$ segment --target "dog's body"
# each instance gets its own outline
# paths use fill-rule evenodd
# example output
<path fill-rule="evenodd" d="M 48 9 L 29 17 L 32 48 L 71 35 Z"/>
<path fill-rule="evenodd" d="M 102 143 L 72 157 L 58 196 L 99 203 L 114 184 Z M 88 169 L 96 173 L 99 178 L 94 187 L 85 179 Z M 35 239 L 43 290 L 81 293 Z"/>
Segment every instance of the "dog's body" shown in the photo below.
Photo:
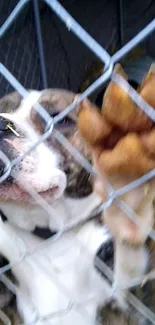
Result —
<path fill-rule="evenodd" d="M 12 268 L 12 272 L 17 280 L 17 305 L 25 324 L 59 324 L 63 325 L 74 324 L 82 325 L 87 324 L 94 325 L 98 306 L 103 305 L 108 297 L 109 287 L 94 267 L 94 261 L 95 255 L 101 245 L 109 240 L 109 235 L 101 224 L 91 221 L 84 225 L 74 229 L 46 243 L 45 247 L 39 247 L 31 256 L 31 252 L 44 241 L 32 233 L 36 227 L 47 227 L 52 230 L 60 231 L 67 227 L 72 227 L 74 223 L 81 221 L 88 217 L 101 202 L 101 198 L 91 193 L 91 189 L 88 185 L 88 174 L 82 179 L 82 168 L 77 166 L 77 164 L 52 135 L 45 144 L 38 145 L 35 150 L 28 154 L 22 162 L 12 170 L 12 175 L 0 187 L 0 209 L 10 222 L 0 222 L 0 253 L 6 257 L 10 263 L 22 262 Z M 12 122 L 20 136 L 5 131 L 1 134 L 0 143 L 1 149 L 11 161 L 25 153 L 45 130 L 46 124 L 31 106 L 38 100 L 50 114 L 54 115 L 63 109 L 74 100 L 74 94 L 63 91 L 49 91 L 40 92 L 31 92 L 28 98 L 22 101 L 20 96 L 15 93 L 0 99 L 0 116 Z M 117 298 L 122 305 L 122 294 L 125 278 L 135 268 L 134 276 L 138 276 L 144 273 L 147 262 L 147 255 L 143 246 L 136 250 L 125 246 L 117 242 L 116 266 Z M 113 311 L 109 310 L 103 317 L 103 323 L 113 325 L 124 324 L 133 324 L 122 314 L 113 317 Z M 90 157 L 76 130 L 74 122 L 67 136 L 70 142 L 79 147 L 88 159 Z M 27 194 L 26 189 L 32 194 L 36 193 L 40 195 L 38 204 Z M 4 163 L 0 163 L 1 174 L 3 175 Z M 76 118 L 73 113 L 70 116 L 73 122 Z M 125 285 L 125 290 L 129 283 L 131 275 Z M 79 184 L 83 186 L 79 194 Z M 36 130 L 36 134 L 29 126 Z M 28 252 L 28 257 L 24 257 Z"/>
<path fill-rule="evenodd" d="M 105 231 L 103 226 L 92 221 L 84 225 L 70 231 L 55 240 L 51 240 L 44 248 L 39 247 L 35 253 L 25 258 L 16 266 L 11 269 L 18 283 L 16 293 L 18 309 L 22 316 L 25 324 L 74 324 L 82 325 L 95 323 L 97 308 L 107 296 L 108 287 L 94 267 L 94 257 L 100 246 L 109 236 Z M 47 227 L 52 230 L 60 231 L 67 227 L 71 227 L 75 223 L 81 221 L 90 216 L 94 209 L 100 205 L 101 199 L 90 191 L 87 178 L 83 180 L 84 195 L 76 193 L 77 198 L 69 197 L 67 194 L 63 195 L 64 191 L 71 193 L 74 186 L 74 195 L 79 186 L 70 176 L 73 172 L 75 177 L 80 175 L 81 169 L 77 171 L 76 164 L 69 153 L 65 154 L 52 135 L 46 143 L 42 143 L 33 151 L 27 155 L 23 161 L 12 170 L 11 178 L 2 183 L 0 190 L 0 208 L 9 221 L 0 224 L 0 252 L 9 262 L 14 264 L 22 259 L 24 254 L 31 252 L 44 241 L 32 233 L 36 227 Z M 40 102 L 48 111 L 52 115 L 60 111 L 73 101 L 74 97 L 72 93 L 55 91 L 36 92 L 32 91 L 27 99 L 22 101 L 20 97 L 15 93 L 5 97 L 0 102 L 0 115 L 4 124 L 6 120 L 13 123 L 13 127 L 20 136 L 18 137 L 13 133 L 5 130 L 1 137 L 1 149 L 5 148 L 4 152 L 11 161 L 26 152 L 44 131 L 45 123 L 32 107 L 40 97 Z M 74 132 L 70 128 L 69 141 L 75 143 L 77 147 L 81 146 L 80 137 L 75 132 L 77 128 L 73 125 Z M 34 201 L 26 191 L 39 194 L 39 203 Z M 66 174 L 71 182 L 67 183 Z M 75 114 L 70 114 L 73 121 Z M 2 162 L 2 172 L 4 167 Z M 37 131 L 36 135 L 33 130 Z"/>

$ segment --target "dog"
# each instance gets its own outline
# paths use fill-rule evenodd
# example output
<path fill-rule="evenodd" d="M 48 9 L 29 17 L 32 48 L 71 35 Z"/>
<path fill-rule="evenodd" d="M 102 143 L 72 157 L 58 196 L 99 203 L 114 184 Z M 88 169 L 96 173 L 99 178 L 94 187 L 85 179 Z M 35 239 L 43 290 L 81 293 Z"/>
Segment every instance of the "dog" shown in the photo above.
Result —
<path fill-rule="evenodd" d="M 110 267 L 113 267 L 113 242 L 108 230 L 104 227 L 102 223 L 95 220 L 90 220 L 74 228 L 73 224 L 84 220 L 91 215 L 96 207 L 100 206 L 102 199 L 92 191 L 92 186 L 88 181 L 89 175 L 72 157 L 56 139 L 52 134 L 47 140 L 26 156 L 24 160 L 14 167 L 10 176 L 1 184 L 0 195 L 0 208 L 1 212 L 0 231 L 0 253 L 11 263 L 15 284 L 15 291 L 17 307 L 21 320 L 15 316 L 14 324 L 34 324 L 38 325 L 53 324 L 60 324 L 67 325 L 73 323 L 83 325 L 87 323 L 92 325 L 100 323 L 113 325 L 150 324 L 140 314 L 132 309 L 125 312 L 117 308 L 111 308 L 111 304 L 107 304 L 109 298 L 110 286 L 103 278 L 104 268 L 94 267 L 94 260 L 99 257 L 106 263 L 108 254 L 110 254 Z M 1 142 L 1 149 L 11 161 L 23 155 L 45 131 L 46 123 L 32 106 L 38 101 L 44 107 L 51 116 L 55 116 L 74 100 L 75 94 L 61 90 L 46 90 L 42 92 L 30 91 L 28 98 L 22 99 L 20 95 L 15 92 L 4 97 L 0 100 Z M 91 156 L 76 128 L 76 112 L 72 112 L 65 122 L 56 126 L 56 130 L 61 132 L 89 161 Z M 150 307 L 150 300 L 149 293 L 153 297 L 154 289 L 148 287 L 134 293 Z M 48 205 L 43 207 L 27 193 L 25 189 L 39 193 L 42 199 L 47 201 Z M 132 247 L 120 246 L 119 257 L 129 256 L 130 250 L 132 256 Z M 146 248 L 142 248 L 141 252 L 144 269 L 148 260 L 148 255 Z M 8 304 L 10 297 L 10 290 L 8 294 L 4 294 L 1 300 L 1 308 Z M 1 176 L 5 171 L 4 162 L 1 160 Z M 3 310 L 10 315 L 11 304 Z M 66 224 L 70 231 L 61 233 Z M 122 272 L 118 272 L 120 285 Z M 52 238 L 43 245 L 45 239 Z M 27 127 L 26 121 L 31 128 Z M 33 129 L 35 133 L 33 138 Z"/>
<path fill-rule="evenodd" d="M 44 143 L 42 142 L 26 155 L 19 163 L 14 165 L 10 174 L 0 186 L 0 208 L 1 212 L 0 231 L 0 252 L 12 266 L 12 273 L 16 280 L 15 292 L 18 310 L 25 324 L 34 324 L 38 325 L 49 324 L 95 324 L 97 309 L 108 298 L 109 286 L 94 266 L 94 259 L 101 245 L 110 240 L 110 234 L 102 223 L 91 220 L 75 228 L 73 227 L 74 223 L 82 221 L 89 217 L 102 201 L 100 197 L 93 192 L 88 180 L 88 173 L 81 174 L 82 168 L 76 163 L 72 157 L 54 137 L 54 132 L 60 132 L 68 138 L 71 144 L 75 145 L 89 160 L 89 153 L 83 144 L 76 128 L 76 111 L 69 115 L 68 125 L 60 123 L 53 129 L 53 133 Z M 55 90 L 35 91 L 31 90 L 26 99 L 22 99 L 20 95 L 15 92 L 3 97 L 0 101 L 0 146 L 1 150 L 11 162 L 23 156 L 46 131 L 46 123 L 33 107 L 38 101 L 53 118 L 74 100 L 75 94 L 62 90 Z M 6 171 L 5 160 L 1 159 L 0 167 L 1 177 Z M 43 246 L 44 239 L 51 236 L 53 232 L 57 233 Z M 39 195 L 39 201 L 31 197 L 30 193 Z M 65 227 L 72 228 L 66 232 L 62 232 Z M 76 184 L 75 179 L 81 181 Z"/>

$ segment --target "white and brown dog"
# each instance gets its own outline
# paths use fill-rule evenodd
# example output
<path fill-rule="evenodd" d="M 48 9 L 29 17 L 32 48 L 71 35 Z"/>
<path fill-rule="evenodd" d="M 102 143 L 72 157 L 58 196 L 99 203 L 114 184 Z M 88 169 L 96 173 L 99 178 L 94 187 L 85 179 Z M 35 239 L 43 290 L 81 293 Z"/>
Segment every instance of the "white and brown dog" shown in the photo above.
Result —
<path fill-rule="evenodd" d="M 17 165 L 13 167 L 11 175 L 0 185 L 0 210 L 7 217 L 7 221 L 0 221 L 0 252 L 12 265 L 12 271 L 18 283 L 16 293 L 18 309 L 22 316 L 24 324 L 59 324 L 63 325 L 76 324 L 80 325 L 89 324 L 95 324 L 97 307 L 108 297 L 109 287 L 94 267 L 94 257 L 100 246 L 109 239 L 109 235 L 102 224 L 91 221 L 60 236 L 60 238 L 54 239 L 41 246 L 44 240 L 38 236 L 38 229 L 42 228 L 42 237 L 46 238 L 45 228 L 56 231 L 61 231 L 65 226 L 69 227 L 88 216 L 100 205 L 101 199 L 93 193 L 88 185 L 88 175 L 83 176 L 81 168 L 55 139 L 52 133 L 47 141 L 37 146 Z M 39 101 L 52 117 L 74 101 L 75 94 L 61 90 L 46 90 L 41 92 L 31 90 L 27 99 L 23 99 L 15 92 L 0 99 L 0 149 L 11 161 L 24 155 L 32 146 L 45 131 L 46 124 L 42 118 L 32 106 Z M 74 113 L 71 113 L 69 122 L 73 125 L 61 131 L 66 135 L 69 130 L 69 140 L 84 152 L 83 145 L 76 130 Z M 6 167 L 2 158 L 0 164 L 0 171 L 2 175 Z M 36 202 L 29 193 L 40 195 L 40 201 Z"/>

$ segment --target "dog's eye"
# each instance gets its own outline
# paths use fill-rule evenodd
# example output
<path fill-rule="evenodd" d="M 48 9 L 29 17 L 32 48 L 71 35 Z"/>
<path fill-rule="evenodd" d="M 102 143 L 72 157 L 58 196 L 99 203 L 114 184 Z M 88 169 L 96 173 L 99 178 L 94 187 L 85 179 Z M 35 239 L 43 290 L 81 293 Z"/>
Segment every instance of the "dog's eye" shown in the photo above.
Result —
<path fill-rule="evenodd" d="M 0 134 L 3 134 L 5 132 L 10 132 L 14 133 L 18 138 L 20 136 L 18 132 L 16 131 L 15 127 L 12 122 L 9 121 L 1 117 L 0 120 Z"/>
<path fill-rule="evenodd" d="M 67 124 L 73 123 L 72 119 L 67 116 L 65 117 L 59 122 L 58 121 L 58 125 Z M 54 113 L 52 115 L 53 118 L 57 116 L 58 114 L 58 112 Z"/>

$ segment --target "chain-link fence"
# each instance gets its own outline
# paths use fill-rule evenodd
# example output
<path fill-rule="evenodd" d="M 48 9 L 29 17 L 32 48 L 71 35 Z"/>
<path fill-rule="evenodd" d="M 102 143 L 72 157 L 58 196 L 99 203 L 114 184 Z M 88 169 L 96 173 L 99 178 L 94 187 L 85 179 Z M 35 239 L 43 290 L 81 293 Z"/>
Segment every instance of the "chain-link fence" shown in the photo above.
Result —
<path fill-rule="evenodd" d="M 13 167 L 20 163 L 23 158 L 40 144 L 51 136 L 56 137 L 56 140 L 63 145 L 66 150 L 70 152 L 74 159 L 86 169 L 86 171 L 96 177 L 96 172 L 89 162 L 68 141 L 59 131 L 52 133 L 55 125 L 65 117 L 81 103 L 85 98 L 89 96 L 97 89 L 110 79 L 111 79 L 127 92 L 128 92 L 134 102 L 155 122 L 155 112 L 153 108 L 143 100 L 133 88 L 117 74 L 113 72 L 114 64 L 119 61 L 131 51 L 135 47 L 154 31 L 155 27 L 155 19 L 150 23 L 138 34 L 112 56 L 97 42 L 82 27 L 61 5 L 57 0 L 43 0 L 49 7 L 64 23 L 64 28 L 66 27 L 69 31 L 74 33 L 101 61 L 104 65 L 104 73 L 88 88 L 79 96 L 77 100 L 56 116 L 53 118 L 38 104 L 34 105 L 34 107 L 46 123 L 46 131 L 22 157 L 21 156 L 11 161 L 8 158 L 1 150 L 0 153 L 0 158 L 5 165 L 5 170 L 3 174 L 0 178 L 1 183 L 8 178 L 8 177 L 12 172 Z M 124 202 L 120 200 L 120 196 L 143 184 L 155 176 L 155 170 L 152 170 L 151 172 L 129 184 L 122 188 L 115 190 L 112 188 L 111 184 L 107 183 L 107 187 L 108 199 L 99 210 L 102 211 L 108 207 L 113 203 L 123 210 L 126 216 L 138 224 L 139 222 L 139 216 Z M 22 263 L 24 259 L 33 254 L 37 250 L 41 250 L 41 246 L 48 245 L 49 240 L 40 245 L 34 251 L 28 252 L 24 242 L 19 242 L 21 253 L 21 258 L 17 261 L 15 265 L 9 264 L 0 269 L 1 279 L 3 282 L 13 293 L 17 293 L 18 287 L 14 284 L 6 277 L 5 272 Z M 22 97 L 26 98 L 28 94 L 26 90 L 2 63 L 0 63 L 0 73 L 11 86 L 13 88 L 17 90 Z M 2 38 L 6 31 L 11 27 L 15 20 L 15 19 L 29 1 L 27 0 L 20 0 L 17 4 L 0 29 L 0 38 Z M 129 303 L 147 318 L 151 323 L 155 324 L 155 314 L 150 310 L 132 294 L 129 294 L 128 299 Z M 52 210 L 50 206 L 36 193 L 31 189 L 26 187 L 25 190 L 30 192 L 30 193 L 39 204 L 50 214 Z M 112 277 L 112 272 L 102 260 L 100 268 L 110 280 Z M 49 241 L 58 241 L 61 237 L 68 229 L 65 226 L 61 231 L 52 237 Z M 60 310 L 59 313 L 63 315 L 71 311 L 75 303 L 74 301 L 70 300 L 69 304 L 65 310 Z M 0 317 L 5 324 L 10 324 L 10 320 L 1 310 Z M 155 241 L 155 230 L 146 229 L 145 230 L 153 241 Z M 47 315 L 46 320 L 51 319 L 56 315 Z M 142 282 L 143 278 L 136 280 L 137 284 Z M 73 226 L 74 227 L 78 226 L 76 222 Z M 154 273 L 152 273 L 152 278 L 154 278 Z M 58 281 L 55 277 L 56 284 Z"/>

